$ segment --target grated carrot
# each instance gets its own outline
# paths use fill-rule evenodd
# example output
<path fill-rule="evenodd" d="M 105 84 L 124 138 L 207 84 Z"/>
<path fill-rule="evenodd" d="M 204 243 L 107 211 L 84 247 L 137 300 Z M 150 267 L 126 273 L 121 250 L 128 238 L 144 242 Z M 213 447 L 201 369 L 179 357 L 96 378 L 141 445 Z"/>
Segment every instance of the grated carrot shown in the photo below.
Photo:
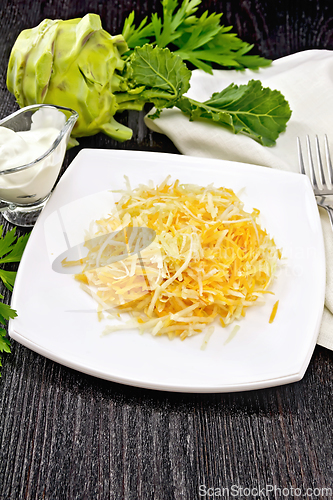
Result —
<path fill-rule="evenodd" d="M 279 303 L 279 301 L 280 300 L 276 301 L 272 309 L 272 311 L 269 319 L 269 323 L 272 323 L 274 321 L 277 311 Z"/>
<path fill-rule="evenodd" d="M 87 234 L 86 243 L 88 254 L 82 261 L 83 271 L 75 276 L 104 309 L 129 313 L 133 317 L 129 325 L 156 335 L 178 336 L 183 339 L 201 332 L 218 318 L 223 327 L 244 316 L 247 308 L 255 304 L 258 298 L 263 299 L 273 279 L 281 252 L 267 233 L 258 223 L 259 210 L 255 209 L 250 213 L 244 211 L 242 202 L 231 189 L 182 184 L 177 179 L 172 185 L 168 178 L 157 187 L 150 183 L 132 190 L 126 178 L 126 190 L 120 192 L 122 197 L 108 218 L 96 221 L 97 232 Z M 132 255 L 126 254 L 122 260 L 114 259 L 124 251 L 124 245 L 114 246 L 107 238 L 110 233 L 126 227 L 137 228 L 148 227 L 156 232 L 155 240 L 143 250 Z M 139 244 L 140 231 L 136 232 L 131 245 Z M 96 238 L 100 235 L 105 235 L 105 241 L 96 245 Z M 116 325 L 107 327 L 109 332 L 120 328 Z"/>

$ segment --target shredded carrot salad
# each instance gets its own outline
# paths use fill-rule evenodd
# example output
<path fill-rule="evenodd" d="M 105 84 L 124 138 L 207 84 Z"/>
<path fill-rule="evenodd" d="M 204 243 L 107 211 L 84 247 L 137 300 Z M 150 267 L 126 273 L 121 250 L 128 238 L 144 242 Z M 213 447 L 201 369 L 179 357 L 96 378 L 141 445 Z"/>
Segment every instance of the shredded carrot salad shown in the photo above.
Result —
<path fill-rule="evenodd" d="M 87 236 L 88 255 L 82 261 L 84 265 L 82 272 L 74 277 L 81 282 L 83 288 L 98 301 L 100 311 L 107 311 L 116 317 L 121 312 L 130 312 L 131 320 L 123 324 L 106 327 L 106 332 L 132 327 L 158 335 L 178 336 L 182 339 L 200 333 L 218 318 L 223 327 L 243 317 L 248 307 L 260 302 L 266 294 L 274 276 L 281 253 L 267 233 L 258 223 L 259 210 L 255 209 L 250 213 L 244 211 L 242 202 L 231 189 L 182 184 L 178 180 L 170 184 L 169 177 L 159 185 L 142 185 L 132 190 L 126 177 L 127 189 L 121 192 L 122 197 L 108 218 L 96 221 L 98 231 Z M 113 241 L 108 243 L 107 235 L 123 228 L 150 228 L 156 232 L 156 238 L 142 251 L 127 253 L 122 260 L 115 259 L 123 249 Z M 104 240 L 97 244 L 97 235 L 106 235 Z"/>

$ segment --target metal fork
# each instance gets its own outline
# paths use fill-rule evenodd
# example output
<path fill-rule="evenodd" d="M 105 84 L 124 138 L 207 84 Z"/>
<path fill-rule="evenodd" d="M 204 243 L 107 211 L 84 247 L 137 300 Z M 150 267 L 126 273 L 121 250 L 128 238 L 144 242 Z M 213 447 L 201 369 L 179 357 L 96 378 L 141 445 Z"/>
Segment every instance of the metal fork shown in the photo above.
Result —
<path fill-rule="evenodd" d="M 318 136 L 315 137 L 315 145 L 318 169 L 316 170 L 313 159 L 309 136 L 307 134 L 306 139 L 306 144 L 308 156 L 309 177 L 311 182 L 318 206 L 324 208 L 328 213 L 332 228 L 333 230 L 333 170 L 328 143 L 328 140 L 326 134 L 324 137 L 326 164 L 326 173 L 323 165 Z M 297 142 L 299 162 L 300 170 L 302 174 L 306 175 L 302 152 L 301 142 L 299 137 L 297 137 Z"/>

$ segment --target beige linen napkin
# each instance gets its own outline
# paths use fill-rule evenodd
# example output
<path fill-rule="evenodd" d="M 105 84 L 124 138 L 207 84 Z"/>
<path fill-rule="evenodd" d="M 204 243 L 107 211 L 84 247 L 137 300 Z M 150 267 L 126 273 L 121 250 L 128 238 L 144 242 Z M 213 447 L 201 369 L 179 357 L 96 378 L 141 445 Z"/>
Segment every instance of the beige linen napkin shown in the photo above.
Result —
<path fill-rule="evenodd" d="M 200 101 L 210 98 L 212 93 L 221 91 L 231 83 L 240 84 L 246 83 L 251 79 L 259 79 L 265 87 L 280 90 L 288 101 L 292 110 L 292 115 L 285 132 L 280 135 L 275 146 L 270 148 L 262 146 L 246 136 L 240 134 L 236 135 L 216 124 L 205 122 L 191 122 L 176 108 L 163 111 L 160 118 L 152 121 L 148 115 L 145 119 L 147 126 L 157 132 L 167 135 L 173 142 L 181 153 L 194 156 L 216 158 L 260 165 L 286 170 L 298 172 L 298 161 L 296 143 L 296 137 L 305 138 L 306 134 L 313 136 L 317 134 L 321 139 L 326 132 L 330 141 L 331 152 L 333 153 L 333 51 L 323 50 L 309 50 L 284 57 L 273 62 L 271 66 L 255 71 L 215 70 L 213 76 L 198 70 L 192 72 L 191 87 L 187 95 Z M 326 255 L 326 292 L 324 313 L 317 343 L 333 351 L 333 258 L 333 234 L 326 212 L 322 211 L 321 218 L 324 235 Z"/>

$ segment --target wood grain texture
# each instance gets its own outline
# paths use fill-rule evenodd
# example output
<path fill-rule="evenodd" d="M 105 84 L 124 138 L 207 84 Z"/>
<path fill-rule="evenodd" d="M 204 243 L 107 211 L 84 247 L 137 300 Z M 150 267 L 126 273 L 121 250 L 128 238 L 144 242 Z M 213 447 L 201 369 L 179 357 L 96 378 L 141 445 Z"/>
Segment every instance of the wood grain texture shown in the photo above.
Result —
<path fill-rule="evenodd" d="M 2 378 L 0 382 L 0 500 L 65 500 L 70 499 L 105 500 L 191 500 L 220 497 L 200 495 L 200 485 L 213 488 L 250 487 L 300 488 L 303 494 L 309 488 L 324 488 L 333 486 L 332 450 L 333 440 L 333 352 L 317 347 L 304 379 L 297 383 L 281 387 L 244 393 L 203 395 L 166 393 L 127 387 L 93 378 L 54 363 L 12 341 L 12 354 L 3 357 Z M 330 0 L 287 1 L 247 0 L 228 1 L 204 0 L 199 10 L 223 12 L 223 24 L 231 24 L 241 38 L 255 45 L 254 51 L 272 59 L 309 48 L 333 48 L 333 14 Z M 113 33 L 118 33 L 127 14 L 134 9 L 139 19 L 160 8 L 160 1 L 48 0 L 39 1 L 2 0 L 0 7 L 0 117 L 6 116 L 17 108 L 14 99 L 6 89 L 5 79 L 7 62 L 12 45 L 21 30 L 36 25 L 45 17 L 66 19 L 81 16 L 90 11 L 101 15 L 104 28 Z M 82 147 L 117 148 L 178 152 L 169 140 L 148 130 L 143 123 L 144 113 L 130 112 L 120 119 L 134 129 L 133 140 L 120 144 L 102 135 L 80 140 L 80 147 L 67 153 L 63 171 Z M 288 498 L 277 490 L 270 493 L 248 496 L 224 494 L 223 498 Z M 316 498 L 325 500 L 331 496 L 316 490 Z M 2 287 L 0 291 L 8 302 L 11 295 Z"/>

